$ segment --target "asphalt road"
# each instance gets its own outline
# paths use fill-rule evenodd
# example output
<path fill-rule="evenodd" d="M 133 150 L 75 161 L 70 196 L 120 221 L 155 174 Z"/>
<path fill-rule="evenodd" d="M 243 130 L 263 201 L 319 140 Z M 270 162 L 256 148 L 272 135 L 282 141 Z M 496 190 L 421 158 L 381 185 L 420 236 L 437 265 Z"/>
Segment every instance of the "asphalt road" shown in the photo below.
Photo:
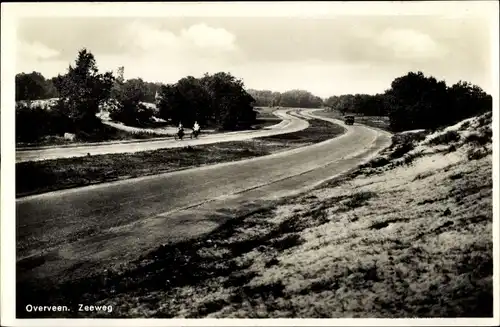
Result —
<path fill-rule="evenodd" d="M 189 139 L 189 136 L 182 141 L 176 141 L 173 137 L 161 138 L 155 140 L 102 142 L 90 145 L 66 146 L 51 146 L 35 148 L 24 148 L 16 150 L 16 162 L 35 161 L 63 158 L 78 157 L 90 155 L 96 155 L 118 153 L 129 153 L 154 150 L 165 148 L 175 148 L 179 147 L 234 141 L 239 141 L 254 138 L 296 132 L 304 129 L 309 126 L 308 122 L 288 113 L 297 111 L 298 110 L 283 109 L 275 111 L 275 115 L 283 119 L 281 123 L 266 128 L 261 130 L 254 130 L 205 135 L 200 135 L 199 139 Z"/>
<path fill-rule="evenodd" d="M 250 210 L 266 201 L 297 192 L 341 173 L 368 159 L 390 143 L 390 134 L 356 124 L 348 127 L 346 133 L 333 139 L 302 148 L 238 162 L 226 163 L 163 174 L 16 199 L 18 268 L 18 280 L 46 277 L 56 278 L 60 280 L 82 276 L 136 258 L 139 254 L 153 249 L 163 243 L 189 238 L 212 230 L 228 219 L 232 218 L 234 212 L 246 208 Z M 330 118 L 317 117 L 332 122 L 339 122 Z"/>

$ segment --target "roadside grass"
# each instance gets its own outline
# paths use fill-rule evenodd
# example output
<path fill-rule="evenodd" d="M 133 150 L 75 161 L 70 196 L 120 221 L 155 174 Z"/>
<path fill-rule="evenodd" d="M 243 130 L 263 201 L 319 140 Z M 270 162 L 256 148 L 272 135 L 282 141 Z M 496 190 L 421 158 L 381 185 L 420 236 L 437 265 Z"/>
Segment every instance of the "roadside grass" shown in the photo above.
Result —
<path fill-rule="evenodd" d="M 275 118 L 257 118 L 255 122 L 252 126 L 252 129 L 257 130 L 265 128 L 270 126 L 275 125 L 281 122 L 283 120 L 275 116 Z"/>
<path fill-rule="evenodd" d="M 279 120 L 281 119 L 272 113 L 277 110 L 276 108 L 268 107 L 255 107 L 254 109 L 257 113 L 257 119 L 266 119 L 275 120 Z"/>
<path fill-rule="evenodd" d="M 357 123 L 381 129 L 386 131 L 390 131 L 389 121 L 389 117 L 385 116 L 365 116 L 357 114 L 349 113 L 349 115 L 353 115 L 355 118 L 355 123 Z M 344 116 L 338 111 L 325 109 L 326 110 L 314 112 L 316 115 L 331 118 L 342 120 Z"/>
<path fill-rule="evenodd" d="M 478 136 L 486 138 L 485 146 L 466 142 L 462 138 L 456 144 L 458 150 L 451 152 L 441 151 L 438 145 L 430 145 L 425 141 L 438 135 L 396 137 L 393 141 L 416 138 L 414 148 L 402 157 L 389 155 L 397 148 L 397 144 L 387 150 L 386 155 L 390 164 L 381 168 L 361 167 L 356 173 L 331 180 L 304 194 L 273 202 L 263 203 L 261 209 L 249 214 L 238 214 L 211 233 L 189 241 L 164 245 L 123 267 L 107 271 L 97 276 L 68 281 L 57 287 L 37 283 L 18 285 L 26 301 L 76 304 L 81 302 L 113 306 L 113 313 L 94 313 L 91 317 L 196 318 L 360 318 L 491 317 L 493 313 L 492 194 L 492 138 L 487 139 L 487 129 L 477 119 L 470 128 L 484 131 Z M 475 160 L 467 159 L 467 150 L 483 148 L 487 154 Z M 409 165 L 394 164 L 414 151 L 422 151 Z M 66 317 L 90 317 L 76 312 L 64 313 Z M 22 302 L 17 302 L 21 316 L 27 316 Z"/>
<path fill-rule="evenodd" d="M 345 128 L 339 125 L 328 122 L 323 120 L 317 119 L 309 119 L 310 125 L 307 129 L 300 131 L 292 133 L 287 134 L 275 135 L 267 137 L 259 138 L 259 140 L 265 141 L 278 142 L 291 145 L 299 144 L 303 145 L 316 143 L 332 138 L 341 134 L 345 131 Z"/>
<path fill-rule="evenodd" d="M 149 175 L 158 174 L 183 169 L 262 156 L 319 142 L 335 137 L 343 132 L 343 127 L 319 120 L 310 120 L 310 127 L 305 130 L 276 137 L 255 139 L 246 141 L 229 142 L 207 145 L 131 153 L 100 155 L 72 158 L 16 163 L 16 197 L 42 193 L 58 190 Z"/>

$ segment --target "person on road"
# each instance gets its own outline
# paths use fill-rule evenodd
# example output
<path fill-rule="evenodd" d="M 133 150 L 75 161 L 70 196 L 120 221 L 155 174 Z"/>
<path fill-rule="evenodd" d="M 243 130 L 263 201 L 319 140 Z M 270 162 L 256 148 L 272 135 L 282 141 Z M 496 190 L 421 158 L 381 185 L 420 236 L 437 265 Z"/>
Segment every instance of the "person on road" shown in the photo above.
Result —
<path fill-rule="evenodd" d="M 199 132 L 200 128 L 200 126 L 197 122 L 196 120 L 193 126 L 193 131 L 198 132 Z"/>
<path fill-rule="evenodd" d="M 180 121 L 177 132 L 178 136 L 182 138 L 182 137 L 184 134 L 184 129 L 182 124 Z"/>

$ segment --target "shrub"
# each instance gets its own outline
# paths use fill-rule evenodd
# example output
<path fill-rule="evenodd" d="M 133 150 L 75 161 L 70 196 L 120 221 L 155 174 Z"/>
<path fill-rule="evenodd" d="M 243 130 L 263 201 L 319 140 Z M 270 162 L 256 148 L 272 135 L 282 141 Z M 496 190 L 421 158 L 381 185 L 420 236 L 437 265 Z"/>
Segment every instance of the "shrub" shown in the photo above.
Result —
<path fill-rule="evenodd" d="M 490 152 L 484 149 L 470 149 L 467 153 L 467 158 L 470 160 L 478 160 L 488 155 L 489 153 Z"/>
<path fill-rule="evenodd" d="M 408 133 L 399 133 L 392 136 L 392 146 L 409 143 L 416 143 L 421 141 L 424 140 L 428 133 L 427 131 L 418 131 L 420 132 Z"/>
<path fill-rule="evenodd" d="M 383 157 L 377 157 L 368 162 L 368 163 L 360 165 L 359 169 L 360 168 L 377 168 L 382 167 L 388 164 L 389 162 L 389 160 L 387 158 Z"/>
<path fill-rule="evenodd" d="M 479 117 L 478 122 L 480 126 L 491 125 L 492 123 L 492 112 L 489 112 Z"/>
<path fill-rule="evenodd" d="M 460 134 L 456 131 L 448 131 L 435 137 L 430 140 L 429 140 L 428 144 L 433 145 L 447 144 L 453 142 L 460 140 Z"/>
<path fill-rule="evenodd" d="M 118 107 L 110 109 L 110 118 L 116 121 L 120 121 L 126 125 L 140 127 L 144 124 L 150 123 L 151 119 L 153 115 L 153 109 L 147 107 L 143 104 L 124 101 L 117 106 Z"/>
<path fill-rule="evenodd" d="M 404 143 L 404 144 L 397 146 L 395 150 L 389 155 L 391 159 L 401 158 L 403 156 L 407 153 L 414 149 L 414 147 L 413 143 Z"/>
<path fill-rule="evenodd" d="M 466 121 L 460 126 L 459 130 L 461 130 L 462 131 L 467 129 L 470 125 L 470 121 Z"/>
<path fill-rule="evenodd" d="M 54 107 L 45 108 L 41 105 L 37 105 L 31 106 L 27 104 L 22 104 L 18 103 L 16 106 L 16 142 L 36 142 L 47 136 L 54 136 L 56 135 L 63 136 L 65 132 L 68 132 L 71 126 L 69 119 Z"/>
<path fill-rule="evenodd" d="M 486 144 L 491 142 L 491 128 L 488 133 L 488 131 L 487 131 L 483 133 L 472 133 L 465 138 L 465 142 L 468 143 L 479 145 L 486 145 Z"/>

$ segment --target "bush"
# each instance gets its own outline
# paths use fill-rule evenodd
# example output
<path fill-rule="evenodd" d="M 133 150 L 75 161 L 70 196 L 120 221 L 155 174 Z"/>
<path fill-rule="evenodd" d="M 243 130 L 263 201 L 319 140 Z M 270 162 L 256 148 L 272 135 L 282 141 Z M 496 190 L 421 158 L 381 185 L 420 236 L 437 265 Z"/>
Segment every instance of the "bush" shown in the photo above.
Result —
<path fill-rule="evenodd" d="M 27 143 L 40 141 L 43 137 L 56 135 L 63 136 L 65 132 L 69 131 L 71 127 L 71 121 L 54 106 L 46 109 L 43 106 L 39 105 L 30 106 L 26 104 L 17 103 L 16 106 L 16 141 L 19 142 L 28 142 Z"/>
<path fill-rule="evenodd" d="M 368 162 L 368 163 L 360 165 L 359 169 L 360 168 L 377 168 L 382 167 L 386 165 L 390 162 L 387 158 L 383 157 L 377 157 Z"/>
<path fill-rule="evenodd" d="M 397 146 L 395 150 L 390 154 L 390 158 L 393 159 L 400 158 L 406 154 L 407 153 L 414 149 L 414 147 L 413 143 L 404 143 L 404 144 Z"/>
<path fill-rule="evenodd" d="M 428 132 L 426 131 L 419 131 L 421 132 L 407 133 L 402 133 L 396 134 L 392 136 L 392 143 L 390 148 L 394 150 L 389 154 L 390 159 L 395 159 L 400 158 L 415 148 L 415 144 L 425 139 Z"/>
<path fill-rule="evenodd" d="M 479 117 L 478 122 L 480 126 L 492 125 L 492 112 L 489 112 Z"/>
<path fill-rule="evenodd" d="M 460 140 L 460 134 L 456 131 L 448 131 L 435 137 L 430 140 L 429 140 L 428 144 L 433 145 L 447 144 L 450 143 Z"/>
<path fill-rule="evenodd" d="M 486 131 L 482 133 L 473 133 L 469 135 L 465 138 L 465 142 L 468 143 L 479 145 L 481 145 L 482 146 L 492 142 L 491 141 L 492 134 L 491 129 L 488 131 Z"/>
<path fill-rule="evenodd" d="M 153 115 L 153 110 L 140 103 L 126 102 L 121 102 L 117 108 L 110 109 L 110 118 L 116 121 L 120 121 L 126 125 L 138 127 L 142 127 L 143 124 L 150 122 Z"/>
<path fill-rule="evenodd" d="M 427 131 L 418 131 L 420 132 L 406 133 L 402 133 L 396 134 L 392 136 L 392 145 L 393 147 L 397 145 L 409 143 L 415 144 L 416 143 L 424 140 L 426 137 L 428 133 Z"/>
<path fill-rule="evenodd" d="M 461 130 L 462 131 L 467 129 L 467 127 L 468 129 L 470 125 L 470 121 L 466 121 L 460 126 L 459 130 Z"/>
<path fill-rule="evenodd" d="M 488 155 L 489 153 L 490 152 L 484 149 L 470 149 L 467 153 L 467 158 L 470 160 L 478 160 Z"/>

